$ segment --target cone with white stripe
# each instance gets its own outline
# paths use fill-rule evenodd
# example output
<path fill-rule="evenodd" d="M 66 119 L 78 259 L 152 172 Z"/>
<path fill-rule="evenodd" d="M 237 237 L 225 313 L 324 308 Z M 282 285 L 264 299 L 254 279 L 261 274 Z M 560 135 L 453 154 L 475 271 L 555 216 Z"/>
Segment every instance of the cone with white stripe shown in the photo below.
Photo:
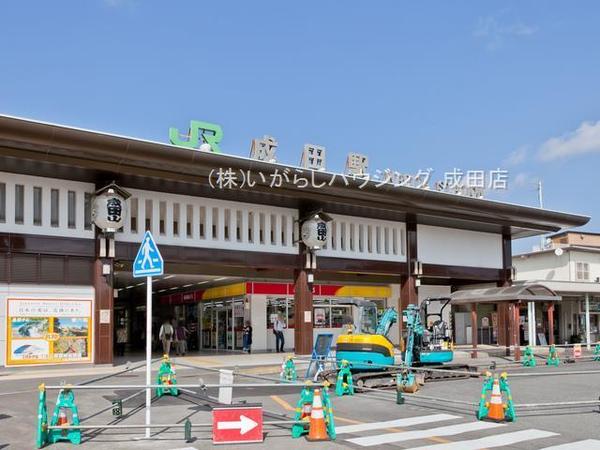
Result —
<path fill-rule="evenodd" d="M 325 441 L 329 440 L 323 409 L 323 406 L 320 389 L 315 389 L 314 393 L 309 426 L 309 433 L 306 440 L 313 441 Z"/>
<path fill-rule="evenodd" d="M 489 404 L 489 408 L 487 418 L 496 421 L 501 422 L 505 420 L 505 408 L 502 399 L 500 388 L 499 380 L 497 376 L 495 376 L 493 381 L 492 392 Z"/>

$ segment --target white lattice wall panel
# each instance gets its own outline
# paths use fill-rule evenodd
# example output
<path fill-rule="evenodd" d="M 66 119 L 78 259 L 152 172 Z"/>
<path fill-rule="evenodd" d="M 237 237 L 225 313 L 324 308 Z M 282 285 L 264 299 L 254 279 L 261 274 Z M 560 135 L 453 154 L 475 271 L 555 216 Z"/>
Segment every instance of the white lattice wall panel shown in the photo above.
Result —
<path fill-rule="evenodd" d="M 294 221 L 298 219 L 296 210 L 292 209 L 164 193 L 125 188 L 133 195 L 129 200 L 129 216 L 122 230 L 116 234 L 116 241 L 140 242 L 146 229 L 151 230 L 158 244 L 268 252 L 294 254 L 298 253 L 298 246 L 294 242 Z"/>
<path fill-rule="evenodd" d="M 405 238 L 406 229 L 404 223 L 339 215 L 331 215 L 333 220 L 329 225 L 329 232 L 326 246 L 319 252 L 320 256 L 404 262 L 406 261 Z"/>
<path fill-rule="evenodd" d="M 80 238 L 94 238 L 94 233 L 90 218 L 91 199 L 95 189 L 93 184 L 57 179 L 0 172 L 0 232 L 7 232 Z"/>

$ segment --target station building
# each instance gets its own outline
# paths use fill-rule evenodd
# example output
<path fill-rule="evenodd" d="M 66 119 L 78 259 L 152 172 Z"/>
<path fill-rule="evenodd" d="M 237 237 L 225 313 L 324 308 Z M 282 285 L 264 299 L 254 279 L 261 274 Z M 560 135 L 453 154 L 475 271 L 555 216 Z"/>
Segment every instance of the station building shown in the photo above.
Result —
<path fill-rule="evenodd" d="M 142 349 L 145 336 L 145 281 L 132 276 L 132 262 L 146 230 L 151 230 L 165 261 L 165 274 L 153 280 L 153 331 L 170 315 L 191 330 L 190 351 L 234 351 L 240 348 L 240 329 L 247 320 L 254 328 L 253 350 L 273 350 L 272 317 L 279 314 L 286 323 L 286 348 L 301 354 L 310 354 L 315 334 L 323 330 L 339 334 L 346 319 L 357 313 L 339 302 L 349 298 L 373 299 L 380 309 L 391 306 L 401 310 L 430 296 L 447 296 L 470 287 L 508 287 L 513 283 L 512 239 L 556 232 L 562 229 L 584 225 L 589 219 L 583 216 L 422 189 L 369 182 L 271 162 L 0 115 L 0 360 L 6 365 L 84 362 L 112 363 L 116 328 L 126 329 L 128 350 Z M 515 309 L 521 290 L 512 303 L 506 295 L 484 305 L 486 294 L 458 302 L 453 311 L 471 319 L 469 332 L 466 320 L 450 321 L 456 335 L 471 334 L 473 345 L 481 340 L 477 308 L 496 312 L 492 342 L 505 347 L 519 345 Z M 107 238 L 95 225 L 91 214 L 95 195 L 111 183 L 127 193 L 127 213 L 122 227 Z M 285 178 L 274 188 L 268 178 L 255 177 L 253 183 L 222 190 L 214 185 L 213 173 L 226 168 L 241 174 L 304 173 L 312 182 L 301 188 Z M 308 265 L 298 223 L 318 210 L 330 219 L 325 244 Z M 390 338 L 398 344 L 398 331 Z"/>
<path fill-rule="evenodd" d="M 529 322 L 535 322 L 535 336 L 544 336 L 551 327 L 556 343 L 584 343 L 588 346 L 600 340 L 600 233 L 569 231 L 548 236 L 544 248 L 514 256 L 514 264 L 516 271 L 516 283 L 542 283 L 562 297 L 561 301 L 554 316 L 554 323 L 550 323 L 543 310 L 535 311 L 531 318 L 524 310 L 520 321 L 524 325 L 522 340 L 528 343 L 534 343 L 530 336 Z M 536 343 L 540 343 L 538 338 Z"/>

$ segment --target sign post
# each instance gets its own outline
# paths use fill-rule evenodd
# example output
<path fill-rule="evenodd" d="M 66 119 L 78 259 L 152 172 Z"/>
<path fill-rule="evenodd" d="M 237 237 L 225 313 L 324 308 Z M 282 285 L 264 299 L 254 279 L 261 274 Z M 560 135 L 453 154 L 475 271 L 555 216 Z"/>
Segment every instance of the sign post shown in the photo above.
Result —
<path fill-rule="evenodd" d="M 146 277 L 147 283 L 146 308 L 146 386 L 152 385 L 151 370 L 152 346 L 152 276 L 158 276 L 164 274 L 164 262 L 156 244 L 150 231 L 146 231 L 143 239 L 133 264 L 133 277 Z M 145 425 L 151 425 L 151 388 L 146 387 L 146 404 Z M 145 428 L 145 438 L 150 439 L 150 427 Z"/>

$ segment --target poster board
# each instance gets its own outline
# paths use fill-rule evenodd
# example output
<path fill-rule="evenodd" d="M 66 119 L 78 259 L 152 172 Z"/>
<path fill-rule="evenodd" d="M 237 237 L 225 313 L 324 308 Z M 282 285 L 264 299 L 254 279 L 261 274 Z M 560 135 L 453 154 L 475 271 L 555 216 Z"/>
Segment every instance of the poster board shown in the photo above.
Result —
<path fill-rule="evenodd" d="M 44 364 L 53 364 L 83 362 L 91 362 L 92 330 L 93 326 L 92 315 L 92 300 L 70 299 L 44 299 L 22 298 L 7 298 L 6 328 L 7 332 L 6 347 L 6 366 Z"/>

